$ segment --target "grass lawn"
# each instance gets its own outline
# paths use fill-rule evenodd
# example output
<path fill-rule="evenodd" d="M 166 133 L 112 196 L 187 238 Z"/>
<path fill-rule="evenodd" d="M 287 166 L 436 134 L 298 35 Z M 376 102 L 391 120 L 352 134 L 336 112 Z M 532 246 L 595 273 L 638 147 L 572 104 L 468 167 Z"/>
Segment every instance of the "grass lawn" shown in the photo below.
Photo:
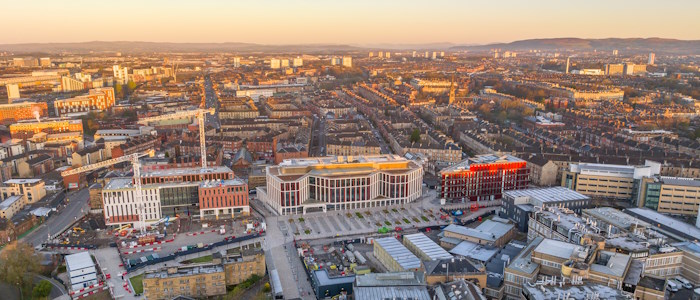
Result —
<path fill-rule="evenodd" d="M 202 263 L 211 262 L 213 259 L 212 255 L 206 255 L 208 256 L 204 256 L 200 257 L 185 261 L 185 262 L 182 263 Z"/>
<path fill-rule="evenodd" d="M 142 282 L 143 278 L 143 274 L 136 276 L 130 278 L 129 281 L 130 281 L 133 288 L 135 294 L 142 294 L 143 292 L 143 287 Z"/>

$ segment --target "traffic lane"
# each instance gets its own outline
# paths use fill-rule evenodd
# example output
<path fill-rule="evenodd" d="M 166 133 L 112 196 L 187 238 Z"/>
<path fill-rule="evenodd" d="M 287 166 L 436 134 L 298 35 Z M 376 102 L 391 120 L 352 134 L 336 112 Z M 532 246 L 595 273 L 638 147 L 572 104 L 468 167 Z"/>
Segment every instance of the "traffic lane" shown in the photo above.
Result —
<path fill-rule="evenodd" d="M 20 240 L 34 246 L 38 245 L 46 241 L 49 235 L 54 236 L 59 233 L 58 231 L 63 229 L 74 222 L 83 215 L 87 213 L 88 208 L 87 205 L 89 197 L 89 193 L 88 189 L 83 189 L 66 195 L 69 200 L 65 208 L 48 218 L 46 222 Z"/>

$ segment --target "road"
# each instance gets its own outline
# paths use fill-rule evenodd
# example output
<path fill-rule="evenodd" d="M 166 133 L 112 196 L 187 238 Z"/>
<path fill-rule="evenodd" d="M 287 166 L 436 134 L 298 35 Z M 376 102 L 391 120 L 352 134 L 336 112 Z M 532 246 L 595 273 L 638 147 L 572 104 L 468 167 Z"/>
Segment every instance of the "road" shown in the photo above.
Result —
<path fill-rule="evenodd" d="M 219 104 L 218 97 L 215 90 L 213 88 L 213 84 L 209 75 L 205 75 L 205 108 L 215 108 L 217 112 L 213 115 L 207 115 L 206 120 L 207 125 L 211 126 L 218 129 L 220 128 L 220 123 L 218 111 L 219 111 Z"/>
<path fill-rule="evenodd" d="M 20 239 L 20 241 L 36 246 L 46 241 L 49 234 L 53 236 L 55 235 L 83 216 L 88 213 L 89 207 L 88 209 L 89 190 L 86 188 L 73 192 L 69 193 L 65 196 L 70 200 L 65 207 L 50 217 L 41 225 L 29 234 Z"/>

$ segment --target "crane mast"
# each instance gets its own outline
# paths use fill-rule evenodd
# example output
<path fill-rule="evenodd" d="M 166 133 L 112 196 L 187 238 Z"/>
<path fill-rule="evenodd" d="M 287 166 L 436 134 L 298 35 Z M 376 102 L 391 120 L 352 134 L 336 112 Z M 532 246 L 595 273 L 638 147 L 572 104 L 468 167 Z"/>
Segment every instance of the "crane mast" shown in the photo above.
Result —
<path fill-rule="evenodd" d="M 207 165 L 206 149 L 205 138 L 205 117 L 207 113 L 212 115 L 216 112 L 214 108 L 210 108 L 208 109 L 200 109 L 184 111 L 174 113 L 160 116 L 150 117 L 144 118 L 139 120 L 138 123 L 145 125 L 149 123 L 154 122 L 166 120 L 178 119 L 188 117 L 196 117 L 198 121 L 200 144 L 201 167 L 206 169 Z"/>
<path fill-rule="evenodd" d="M 138 159 L 145 156 L 154 156 L 154 150 L 149 150 L 151 151 L 140 153 L 135 153 L 119 157 L 72 169 L 61 172 L 62 177 L 65 177 L 99 169 L 121 163 L 126 162 L 131 162 L 133 171 L 134 186 L 135 186 L 134 200 L 137 205 L 139 218 L 138 223 L 135 227 L 139 228 L 143 232 L 146 226 L 145 219 L 145 207 L 143 203 L 141 180 L 141 172 L 140 174 L 141 165 Z"/>

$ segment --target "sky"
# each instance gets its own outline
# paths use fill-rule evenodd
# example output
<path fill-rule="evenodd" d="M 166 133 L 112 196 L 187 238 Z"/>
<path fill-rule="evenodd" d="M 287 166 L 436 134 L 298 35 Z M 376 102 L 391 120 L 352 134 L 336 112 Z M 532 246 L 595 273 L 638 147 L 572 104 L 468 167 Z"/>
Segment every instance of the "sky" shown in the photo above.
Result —
<path fill-rule="evenodd" d="M 536 38 L 574 37 L 585 38 L 608 38 L 655 37 L 685 39 L 700 39 L 700 0 L 668 0 L 664 1 L 638 0 L 430 0 L 298 0 L 117 0 L 0 0 L 0 44 L 56 42 L 111 41 L 194 42 L 243 42 L 265 44 L 291 44 L 324 43 L 362 45 L 395 44 L 414 44 L 444 42 L 460 44 L 482 44 Z"/>

